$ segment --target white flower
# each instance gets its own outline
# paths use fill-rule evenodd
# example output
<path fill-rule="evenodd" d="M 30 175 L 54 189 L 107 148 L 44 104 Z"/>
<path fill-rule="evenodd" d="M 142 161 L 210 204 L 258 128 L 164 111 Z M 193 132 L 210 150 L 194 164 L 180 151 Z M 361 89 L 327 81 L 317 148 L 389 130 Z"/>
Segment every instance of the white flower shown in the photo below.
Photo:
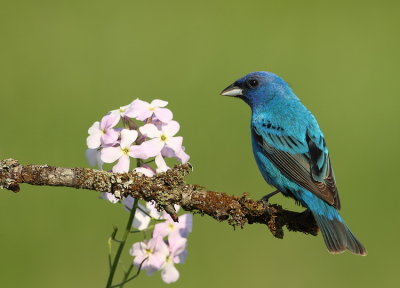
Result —
<path fill-rule="evenodd" d="M 176 235 L 168 239 L 169 244 L 169 248 L 170 254 L 166 257 L 165 262 L 161 269 L 161 274 L 162 280 L 166 283 L 171 283 L 177 281 L 179 277 L 179 272 L 176 268 L 174 264 L 183 263 L 187 254 L 187 249 L 186 251 L 187 243 L 187 239 Z"/>
<path fill-rule="evenodd" d="M 133 262 L 136 267 L 139 267 L 142 263 L 142 269 L 146 270 L 149 275 L 160 269 L 164 265 L 166 258 L 170 253 L 168 247 L 162 238 L 157 237 L 146 241 L 135 243 L 130 250 L 130 254 L 135 257 Z"/>
<path fill-rule="evenodd" d="M 142 167 L 138 167 L 133 170 L 134 171 L 140 174 L 144 175 L 148 177 L 152 177 L 156 174 L 153 168 L 152 168 L 148 165 L 147 164 L 143 164 Z"/>
<path fill-rule="evenodd" d="M 113 172 L 122 173 L 129 171 L 130 161 L 130 157 L 136 158 L 135 147 L 139 146 L 132 145 L 139 133 L 135 130 L 122 129 L 121 134 L 121 139 L 119 147 L 108 147 L 104 148 L 101 152 L 101 160 L 106 163 L 112 163 L 118 160 L 117 164 L 113 166 L 112 170 Z"/>
<path fill-rule="evenodd" d="M 134 219 L 132 225 L 135 229 L 136 228 L 141 231 L 147 229 L 152 218 L 148 216 L 148 209 L 139 204 L 138 203 L 137 210 L 136 208 Z M 135 198 L 128 196 L 122 200 L 122 203 L 127 211 L 131 211 L 132 208 L 135 200 Z"/>
<path fill-rule="evenodd" d="M 159 237 L 157 236 L 163 237 L 168 236 L 169 238 L 177 235 L 181 237 L 187 237 L 188 234 L 192 232 L 192 225 L 193 221 L 192 214 L 184 214 L 178 217 L 179 222 L 174 222 L 172 218 L 168 214 L 164 212 L 163 218 L 167 221 L 160 223 L 156 224 L 153 233 L 153 237 Z"/>
<path fill-rule="evenodd" d="M 169 103 L 162 100 L 156 99 L 149 103 L 145 101 L 139 99 L 135 99 L 131 104 L 125 114 L 126 116 L 131 118 L 135 118 L 141 121 L 143 121 L 149 118 L 154 114 L 156 118 L 165 123 L 166 123 L 172 120 L 173 116 L 172 112 L 168 109 L 164 107 Z"/>
<path fill-rule="evenodd" d="M 107 115 L 102 118 L 101 122 L 97 121 L 88 129 L 89 136 L 87 138 L 87 146 L 91 149 L 95 149 L 99 147 L 103 144 L 106 145 L 113 145 L 117 140 L 119 135 L 117 131 L 113 127 L 117 125 L 119 121 L 119 118 L 112 115 Z"/>
<path fill-rule="evenodd" d="M 90 166 L 97 166 L 99 170 L 102 170 L 103 161 L 101 159 L 101 150 L 99 149 L 87 149 L 86 152 L 86 158 Z"/>
<path fill-rule="evenodd" d="M 119 199 L 114 196 L 114 194 L 105 192 L 102 192 L 100 197 L 98 198 L 106 200 L 113 204 L 117 203 L 118 201 L 119 203 Z"/>
<path fill-rule="evenodd" d="M 158 173 L 165 172 L 170 169 L 166 164 L 165 160 L 164 159 L 161 154 L 158 154 L 155 158 L 155 162 L 157 166 L 156 172 Z"/>
<path fill-rule="evenodd" d="M 118 109 L 110 111 L 109 114 L 112 115 L 116 116 L 119 118 L 117 119 L 122 118 L 123 118 L 128 110 L 130 106 L 130 104 L 128 105 L 123 106 Z"/>
<path fill-rule="evenodd" d="M 137 210 L 135 211 L 135 215 L 134 220 L 132 224 L 133 227 L 136 228 L 141 231 L 147 229 L 150 223 L 151 219 L 160 219 L 161 215 L 161 213 L 157 211 L 154 204 L 150 202 L 146 202 L 146 207 L 141 206 L 143 205 L 138 204 Z M 122 200 L 122 203 L 127 211 L 131 211 L 135 198 L 128 196 Z"/>
<path fill-rule="evenodd" d="M 146 159 L 147 158 L 154 157 L 159 154 L 164 147 L 167 147 L 171 149 L 175 152 L 182 150 L 182 145 L 183 139 L 181 136 L 175 137 L 174 136 L 179 130 L 180 127 L 177 121 L 170 121 L 168 124 L 162 125 L 159 130 L 154 124 L 147 124 L 139 128 L 140 132 L 144 135 L 152 139 L 144 142 L 138 147 L 137 152 L 138 158 Z"/>

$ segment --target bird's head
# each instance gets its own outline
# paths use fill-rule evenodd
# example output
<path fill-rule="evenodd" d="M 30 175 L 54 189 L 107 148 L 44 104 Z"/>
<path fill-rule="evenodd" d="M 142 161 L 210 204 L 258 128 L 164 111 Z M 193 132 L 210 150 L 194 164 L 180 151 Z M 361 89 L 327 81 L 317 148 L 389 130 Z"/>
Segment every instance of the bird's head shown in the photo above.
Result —
<path fill-rule="evenodd" d="M 254 107 L 260 105 L 264 105 L 276 97 L 282 97 L 289 98 L 296 97 L 287 83 L 280 77 L 270 72 L 259 71 L 261 72 L 253 72 L 239 79 L 219 93 L 224 96 L 229 96 L 241 98 L 243 100 L 253 108 Z"/>

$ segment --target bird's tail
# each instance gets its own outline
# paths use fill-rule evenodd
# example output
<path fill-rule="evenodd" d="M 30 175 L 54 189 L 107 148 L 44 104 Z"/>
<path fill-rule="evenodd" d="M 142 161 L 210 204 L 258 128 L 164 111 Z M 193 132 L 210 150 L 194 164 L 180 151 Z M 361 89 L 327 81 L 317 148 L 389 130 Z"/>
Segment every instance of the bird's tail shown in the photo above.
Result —
<path fill-rule="evenodd" d="M 337 217 L 333 217 L 332 220 L 325 216 L 312 211 L 314 217 L 321 231 L 323 238 L 328 249 L 330 253 L 335 254 L 344 252 L 346 249 L 355 254 L 364 256 L 367 255 L 367 251 L 363 245 L 359 242 L 346 225 L 336 211 Z"/>

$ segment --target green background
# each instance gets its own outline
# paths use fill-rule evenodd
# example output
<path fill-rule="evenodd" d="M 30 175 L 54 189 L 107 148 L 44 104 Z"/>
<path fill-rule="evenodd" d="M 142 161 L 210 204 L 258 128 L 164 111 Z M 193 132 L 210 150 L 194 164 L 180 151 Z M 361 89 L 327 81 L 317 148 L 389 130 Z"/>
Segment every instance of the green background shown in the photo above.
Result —
<path fill-rule="evenodd" d="M 0 119 L 1 123 L 0 158 L 14 157 L 24 163 L 87 167 L 84 154 L 88 127 L 108 111 L 129 103 L 138 97 L 149 101 L 156 98 L 167 100 L 176 120 L 181 123 L 181 133 L 195 169 L 187 181 L 238 195 L 246 191 L 256 199 L 274 190 L 260 176 L 251 152 L 249 124 L 250 110 L 242 101 L 217 95 L 221 90 L 238 78 L 249 72 L 260 70 L 272 71 L 286 79 L 305 104 L 316 116 L 328 142 L 342 201 L 342 216 L 370 253 L 367 257 L 358 257 L 348 253 L 333 256 L 327 253 L 322 238 L 287 232 L 284 240 L 275 239 L 262 225 L 247 225 L 242 231 L 197 214 L 189 243 L 189 254 L 186 264 L 177 266 L 182 276 L 172 287 L 334 287 L 393 287 L 399 284 L 399 217 L 398 164 L 400 96 L 398 92 L 400 56 L 399 21 L 399 1 L 96 1 L 1 1 L 0 12 Z M 60 188 L 23 186 L 19 195 L 0 190 L 0 287 L 104 287 L 107 274 L 107 239 L 114 224 L 123 226 L 128 215 L 121 208 L 97 199 L 96 192 Z M 159 274 L 149 277 L 145 273 L 127 287 L 164 287 Z M 277 196 L 272 201 L 299 210 L 290 199 Z M 131 258 L 125 255 L 125 264 Z"/>

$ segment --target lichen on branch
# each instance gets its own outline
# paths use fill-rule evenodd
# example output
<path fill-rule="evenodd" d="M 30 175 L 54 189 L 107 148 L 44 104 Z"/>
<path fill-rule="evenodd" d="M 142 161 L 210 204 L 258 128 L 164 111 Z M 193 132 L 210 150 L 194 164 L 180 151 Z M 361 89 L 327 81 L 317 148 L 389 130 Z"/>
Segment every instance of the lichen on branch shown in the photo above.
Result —
<path fill-rule="evenodd" d="M 0 160 L 0 188 L 6 189 L 16 192 L 20 191 L 20 184 L 26 184 L 46 186 L 61 186 L 112 193 L 119 198 L 129 196 L 147 201 L 154 201 L 159 209 L 164 209 L 177 222 L 177 217 L 173 204 L 179 205 L 185 210 L 193 213 L 206 214 L 219 221 L 226 221 L 234 227 L 242 227 L 246 224 L 260 223 L 266 225 L 274 236 L 278 238 L 283 238 L 283 227 L 287 227 L 288 231 L 296 231 L 317 236 L 318 228 L 312 215 L 306 212 L 300 213 L 287 210 L 276 204 L 268 204 L 248 198 L 247 194 L 235 196 L 220 192 L 211 191 L 202 186 L 193 184 L 187 184 L 184 179 L 187 174 L 191 172 L 192 168 L 191 164 L 180 164 L 166 172 L 157 174 L 151 178 L 134 172 L 124 173 L 115 173 L 85 168 L 67 168 L 44 165 L 22 165 L 15 159 Z"/>

